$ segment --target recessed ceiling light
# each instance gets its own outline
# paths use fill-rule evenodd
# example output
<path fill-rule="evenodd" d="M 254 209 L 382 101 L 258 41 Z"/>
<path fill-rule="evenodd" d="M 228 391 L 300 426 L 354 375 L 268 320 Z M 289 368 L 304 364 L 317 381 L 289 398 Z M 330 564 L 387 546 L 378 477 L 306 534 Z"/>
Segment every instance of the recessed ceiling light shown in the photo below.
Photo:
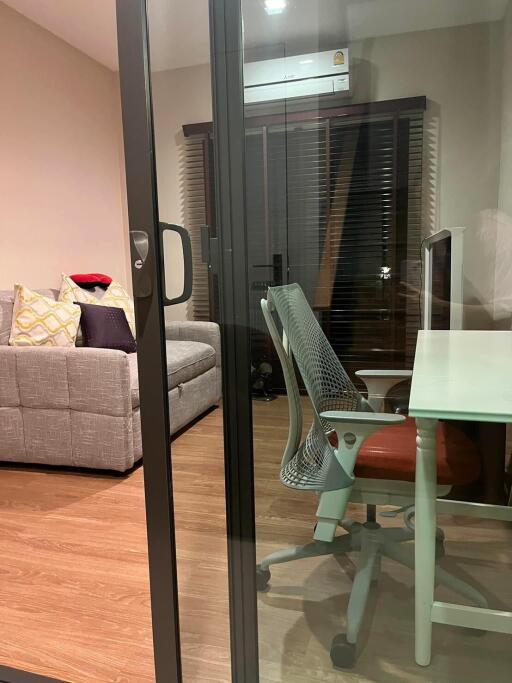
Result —
<path fill-rule="evenodd" d="M 265 10 L 268 15 L 279 14 L 283 12 L 286 8 L 287 4 L 287 0 L 265 0 Z"/>

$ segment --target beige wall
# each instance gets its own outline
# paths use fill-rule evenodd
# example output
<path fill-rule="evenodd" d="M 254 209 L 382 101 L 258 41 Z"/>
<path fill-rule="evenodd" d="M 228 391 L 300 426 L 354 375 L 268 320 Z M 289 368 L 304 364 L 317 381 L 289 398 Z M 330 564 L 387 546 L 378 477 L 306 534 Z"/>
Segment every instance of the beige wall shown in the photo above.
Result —
<path fill-rule="evenodd" d="M 182 147 L 184 140 L 182 129 L 183 124 L 211 121 L 212 115 L 210 69 L 209 63 L 197 66 L 158 72 L 152 74 L 152 85 L 155 131 L 155 140 L 158 188 L 159 213 L 161 221 L 183 225 L 183 190 L 180 176 Z M 166 279 L 169 293 L 176 294 L 182 290 L 183 275 L 182 258 L 177 244 L 170 241 L 166 246 Z M 187 304 L 180 304 L 166 309 L 166 319 L 187 319 Z"/>
<path fill-rule="evenodd" d="M 58 286 L 61 272 L 102 271 L 127 284 L 127 243 L 120 107 L 117 75 L 0 2 L 0 252 L 2 256 L 0 271 L 0 288 L 10 288 L 15 280 L 32 287 Z"/>

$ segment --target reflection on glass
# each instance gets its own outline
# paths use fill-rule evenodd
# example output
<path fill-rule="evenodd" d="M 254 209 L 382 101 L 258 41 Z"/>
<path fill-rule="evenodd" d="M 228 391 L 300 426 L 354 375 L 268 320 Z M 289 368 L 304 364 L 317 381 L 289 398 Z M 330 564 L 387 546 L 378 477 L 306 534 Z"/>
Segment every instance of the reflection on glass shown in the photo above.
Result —
<path fill-rule="evenodd" d="M 471 638 L 467 629 L 434 625 L 430 669 L 415 664 L 414 523 L 416 424 L 409 414 L 410 384 L 419 330 L 510 330 L 512 313 L 510 278 L 512 141 L 512 4 L 508 2 L 293 1 L 278 3 L 243 0 L 247 215 L 252 363 L 257 536 L 259 640 L 261 681 L 357 680 L 362 681 L 481 681 L 492 661 L 496 680 L 507 680 L 511 665 L 505 634 L 489 633 L 482 639 Z M 510 539 L 502 522 L 470 515 L 455 515 L 450 507 L 438 519 L 439 530 L 424 541 L 433 528 L 419 503 L 417 548 L 426 549 L 425 566 L 435 554 L 443 572 L 436 600 L 505 609 L 512 604 Z M 505 429 L 502 423 L 484 422 L 473 416 L 457 423 L 444 419 L 438 428 L 439 496 L 470 503 L 506 505 L 508 494 Z M 350 473 L 351 439 L 360 437 L 353 425 L 348 436 L 334 419 L 318 418 L 324 410 L 384 411 L 395 426 L 381 427 L 365 442 L 356 461 L 356 489 L 344 489 L 340 479 L 329 488 L 337 453 Z M 278 338 L 284 330 L 294 361 L 297 387 L 283 358 Z M 279 299 L 298 285 L 306 298 L 280 311 Z M 336 512 L 348 490 L 350 499 L 342 516 L 352 519 L 336 529 Z M 421 647 L 415 654 L 419 662 L 429 645 L 417 625 Z M 316 394 L 325 366 L 331 388 Z M 342 491 L 329 508 L 327 490 Z M 366 599 L 366 579 L 379 578 Z M 260 302 L 267 299 L 270 317 L 265 321 Z M 289 468 L 300 460 L 303 466 L 291 476 Z M 309 334 L 300 339 L 301 324 Z"/>
<path fill-rule="evenodd" d="M 226 535 L 221 397 L 221 349 L 218 322 L 218 278 L 207 262 L 214 256 L 209 239 L 216 237 L 213 162 L 211 77 L 209 59 L 208 2 L 183 4 L 177 0 L 148 0 L 148 18 L 159 218 L 161 222 L 183 226 L 190 237 L 193 275 L 192 294 L 186 301 L 165 305 L 166 345 L 172 440 L 171 448 L 180 618 L 181 658 L 184 682 L 231 681 L 229 629 L 229 607 Z M 166 232 L 163 237 L 166 296 L 170 299 L 181 297 L 190 265 L 184 259 L 183 241 L 176 233 Z"/>

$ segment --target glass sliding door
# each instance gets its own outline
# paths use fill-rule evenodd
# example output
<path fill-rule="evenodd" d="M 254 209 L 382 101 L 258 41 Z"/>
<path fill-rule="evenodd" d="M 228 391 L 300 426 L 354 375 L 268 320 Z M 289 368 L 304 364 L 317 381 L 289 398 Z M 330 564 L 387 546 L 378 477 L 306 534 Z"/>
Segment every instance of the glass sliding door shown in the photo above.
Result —
<path fill-rule="evenodd" d="M 121 69 L 126 94 L 143 82 L 142 127 L 126 147 L 134 197 L 144 189 L 146 214 L 131 212 L 131 230 L 149 232 L 153 251 L 148 269 L 140 268 L 139 319 L 153 319 L 139 372 L 148 363 L 144 424 L 155 467 L 147 482 L 149 528 L 171 551 L 162 555 L 158 543 L 151 555 L 156 655 L 186 681 L 232 680 L 238 683 L 336 681 L 507 681 L 510 670 L 510 491 L 507 428 L 512 419 L 508 383 L 511 309 L 508 181 L 510 164 L 510 2 L 363 0 L 210 0 L 209 17 L 176 4 L 148 2 L 149 49 L 144 46 L 144 4 L 132 3 L 142 30 L 141 54 L 135 58 L 127 47 Z M 162 237 L 158 223 L 183 224 L 190 236 L 194 272 L 191 299 L 163 312 L 162 260 L 169 299 L 180 298 L 186 259 L 177 237 Z M 176 342 L 196 342 L 216 353 L 184 365 L 203 368 L 185 381 Z M 204 382 L 191 398 L 196 409 L 174 430 L 194 380 Z M 172 51 L 185 29 L 195 50 Z M 222 374 L 222 392 L 208 394 L 211 379 Z M 125 140 L 130 126 L 131 104 L 126 99 Z M 172 479 L 171 490 L 167 422 L 170 418 Z M 152 172 L 141 177 L 141 159 Z"/>
<path fill-rule="evenodd" d="M 155 670 L 156 680 L 181 680 L 180 645 L 171 465 L 169 457 L 170 441 L 167 365 L 165 340 L 162 236 L 159 223 L 153 144 L 154 134 L 152 125 L 147 37 L 147 20 L 145 4 L 137 1 L 117 3 L 117 18 L 124 143 L 130 236 L 130 247 L 137 329 L 137 355 L 141 412 L 141 426 L 144 457 L 144 474 L 151 594 Z"/>
<path fill-rule="evenodd" d="M 207 267 L 206 259 L 215 257 L 214 190 L 208 180 L 213 160 L 212 137 L 197 135 L 194 126 L 212 120 L 208 6 L 199 4 L 187 12 L 179 1 L 120 1 L 117 6 L 121 82 L 133 280 L 137 319 L 141 328 L 138 337 L 138 362 L 146 495 L 156 681 L 222 681 L 230 679 L 229 607 L 222 414 L 219 407 L 222 393 L 220 331 L 215 310 L 219 292 L 209 284 L 218 280 L 217 269 Z M 190 45 L 185 36 L 194 33 Z"/>
<path fill-rule="evenodd" d="M 433 624 L 431 648 L 426 646 L 420 613 L 426 571 L 413 573 L 414 554 L 425 562 L 421 477 L 415 469 L 417 405 L 425 398 L 426 388 L 420 383 L 424 328 L 463 346 L 484 331 L 490 344 L 508 343 L 510 323 L 509 279 L 502 268 L 501 248 L 508 252 L 509 213 L 504 191 L 508 170 L 510 101 L 508 91 L 511 3 L 450 3 L 437 11 L 435 3 L 258 1 L 241 0 L 244 124 L 246 295 L 252 417 L 259 681 L 391 680 L 446 681 L 479 680 L 491 663 L 495 680 L 506 680 L 510 667 L 506 619 L 476 645 L 471 630 Z M 510 610 L 510 551 L 500 554 L 503 520 L 509 519 L 506 430 L 511 410 L 504 399 L 502 419 L 491 418 L 484 409 L 472 418 L 462 396 L 458 423 L 434 399 L 432 411 L 439 418 L 437 446 L 439 519 L 429 562 L 438 561 L 436 600 L 485 608 L 467 621 L 469 627 L 490 608 Z M 351 441 L 363 433 L 354 423 L 344 431 L 335 420 L 349 420 L 351 409 L 367 418 L 367 410 L 384 411 L 397 426 L 378 430 L 362 444 L 355 462 L 355 484 L 341 478 L 352 473 Z M 474 372 L 491 385 L 485 362 L 474 356 Z M 481 60 L 468 71 L 471 47 L 477 44 Z M 414 501 L 418 502 L 418 537 L 414 539 Z M 470 81 L 479 75 L 478 106 Z M 439 396 L 448 390 L 447 380 L 438 378 Z M 332 457 L 342 468 L 334 475 Z M 484 546 L 491 552 L 482 566 Z M 454 463 L 460 452 L 462 470 Z"/>

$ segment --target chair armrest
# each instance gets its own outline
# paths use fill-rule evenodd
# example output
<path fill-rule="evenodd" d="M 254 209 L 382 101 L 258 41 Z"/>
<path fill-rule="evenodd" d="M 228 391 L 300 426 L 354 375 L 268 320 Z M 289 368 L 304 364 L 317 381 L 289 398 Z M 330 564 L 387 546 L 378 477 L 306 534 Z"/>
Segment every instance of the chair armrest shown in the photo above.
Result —
<path fill-rule="evenodd" d="M 370 425 L 380 427 L 399 424 L 405 421 L 405 416 L 397 414 L 350 411 L 325 411 L 320 414 L 321 417 L 335 426 L 339 424 L 342 425 L 351 424 Z M 345 432 L 348 430 L 344 427 Z"/>
<path fill-rule="evenodd" d="M 338 440 L 338 448 L 347 447 L 351 450 L 354 445 L 356 453 L 365 439 L 373 433 L 387 426 L 398 425 L 405 421 L 405 416 L 398 414 L 349 411 L 324 411 L 319 416 L 324 419 L 332 425 L 336 432 Z"/>
<path fill-rule="evenodd" d="M 365 378 L 365 377 L 372 378 L 392 378 L 398 381 L 402 381 L 411 377 L 412 377 L 412 370 L 408 370 L 386 369 L 378 369 L 376 370 L 359 370 L 355 373 L 358 377 Z"/>
<path fill-rule="evenodd" d="M 374 411 L 378 412 L 382 410 L 384 401 L 390 389 L 401 382 L 406 380 L 412 377 L 412 370 L 359 370 L 354 374 L 364 382 L 368 392 L 368 402 Z"/>
<path fill-rule="evenodd" d="M 221 362 L 221 346 L 220 329 L 217 323 L 205 321 L 174 321 L 166 323 L 165 328 L 166 340 L 187 341 L 196 341 L 208 344 L 214 348 L 216 355 L 216 366 L 220 368 Z"/>

